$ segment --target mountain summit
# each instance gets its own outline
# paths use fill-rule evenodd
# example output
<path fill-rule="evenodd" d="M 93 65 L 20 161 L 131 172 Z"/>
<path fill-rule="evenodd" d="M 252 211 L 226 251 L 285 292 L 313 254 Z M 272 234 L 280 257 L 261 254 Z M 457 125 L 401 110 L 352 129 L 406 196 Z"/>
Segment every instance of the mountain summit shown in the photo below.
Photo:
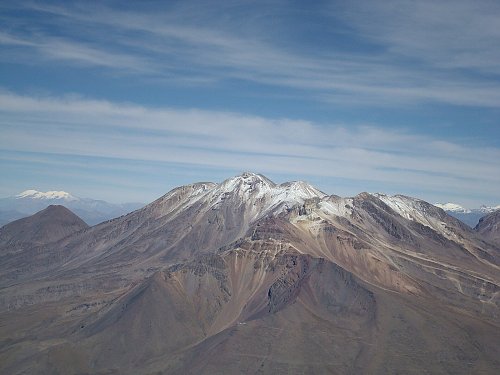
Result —
<path fill-rule="evenodd" d="M 0 332 L 5 348 L 0 354 L 0 372 L 12 374 L 33 373 L 113 373 L 134 374 L 173 373 L 308 373 L 371 374 L 420 372 L 466 374 L 475 373 L 496 374 L 500 364 L 497 348 L 500 341 L 500 252 L 496 238 L 498 217 L 490 217 L 475 231 L 432 204 L 408 196 L 361 193 L 353 197 L 328 196 L 305 182 L 275 183 L 260 174 L 245 173 L 219 183 L 203 182 L 178 187 L 141 209 L 48 243 L 16 248 L 6 241 L 0 248 L 0 287 Z"/>
<path fill-rule="evenodd" d="M 17 220 L 0 228 L 0 247 L 7 247 L 20 245 L 24 247 L 47 244 L 54 242 L 77 232 L 88 228 L 87 224 L 72 212 L 63 206 L 51 205 L 45 209 L 29 217 Z"/>

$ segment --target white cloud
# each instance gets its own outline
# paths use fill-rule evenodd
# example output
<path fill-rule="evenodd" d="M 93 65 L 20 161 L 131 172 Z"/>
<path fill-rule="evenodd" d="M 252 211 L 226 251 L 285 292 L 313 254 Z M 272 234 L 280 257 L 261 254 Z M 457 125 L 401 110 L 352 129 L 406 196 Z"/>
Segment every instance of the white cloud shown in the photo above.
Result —
<path fill-rule="evenodd" d="M 335 177 L 360 181 L 373 181 L 388 187 L 401 186 L 401 192 L 417 189 L 447 193 L 450 187 L 464 196 L 471 193 L 497 197 L 500 180 L 500 150 L 495 148 L 487 149 L 463 145 L 402 131 L 392 131 L 374 126 L 350 126 L 343 124 L 322 125 L 306 121 L 275 119 L 212 111 L 149 108 L 136 105 L 73 98 L 21 96 L 4 91 L 0 96 L 1 132 L 0 149 L 18 152 L 30 152 L 151 161 L 241 170 L 253 170 L 265 173 L 278 173 L 299 176 Z"/>
<path fill-rule="evenodd" d="M 79 42 L 66 40 L 63 38 L 55 38 L 43 36 L 37 36 L 25 38 L 0 32 L 0 44 L 27 47 L 31 48 L 39 55 L 39 59 L 49 62 L 55 61 L 64 61 L 71 62 L 85 66 L 94 66 L 103 67 L 115 70 L 124 70 L 133 73 L 141 73 L 158 74 L 160 70 L 155 64 L 143 58 L 128 54 L 117 52 L 114 53 L 89 46 Z M 19 59 L 19 51 L 15 56 Z"/>
<path fill-rule="evenodd" d="M 447 0 L 441 1 L 423 0 L 419 1 L 403 0 L 392 0 L 380 2 L 369 2 L 356 0 L 343 7 L 342 18 L 349 20 L 351 26 L 361 33 L 363 37 L 373 40 L 385 46 L 395 55 L 410 57 L 438 68 L 462 68 L 476 70 L 486 73 L 500 74 L 500 51 L 497 47 L 500 43 L 500 32 L 498 26 L 500 19 L 500 5 L 498 1 L 484 0 L 477 1 L 467 0 Z"/>

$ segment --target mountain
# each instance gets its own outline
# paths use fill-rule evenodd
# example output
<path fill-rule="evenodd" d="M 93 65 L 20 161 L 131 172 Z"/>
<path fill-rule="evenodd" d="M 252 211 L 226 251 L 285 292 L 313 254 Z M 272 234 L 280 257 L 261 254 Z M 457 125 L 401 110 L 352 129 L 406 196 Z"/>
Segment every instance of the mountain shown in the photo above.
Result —
<path fill-rule="evenodd" d="M 443 204 L 437 203 L 434 205 L 446 211 L 450 215 L 460 220 L 472 228 L 474 228 L 482 217 L 490 213 L 500 209 L 500 205 L 495 207 L 481 206 L 480 208 L 472 209 L 467 209 L 457 204 L 453 203 L 449 203 Z"/>
<path fill-rule="evenodd" d="M 80 198 L 63 191 L 54 191 L 42 192 L 34 190 L 26 190 L 14 196 L 5 198 L 0 198 L 0 226 L 23 217 L 31 215 L 51 205 L 63 205 L 71 210 L 84 220 L 87 224 L 92 225 L 126 214 L 143 206 L 141 203 L 135 203 L 113 204 L 100 200 L 95 200 L 88 198 Z"/>
<path fill-rule="evenodd" d="M 88 225 L 76 215 L 63 206 L 51 205 L 41 211 L 33 215 L 10 223 L 0 228 L 0 246 L 4 248 L 11 248 L 19 246 L 30 247 L 52 243 L 77 232 L 87 229 Z"/>
<path fill-rule="evenodd" d="M 359 374 L 415 373 L 496 374 L 500 365 L 500 247 L 480 230 L 474 230 L 428 202 L 405 196 L 361 193 L 354 197 L 329 196 L 304 182 L 276 184 L 260 174 L 245 173 L 220 183 L 201 182 L 177 188 L 141 209 L 52 242 L 14 252 L 6 244 L 0 246 L 0 270 L 0 373 L 97 373 L 146 374 L 318 373 Z"/>
<path fill-rule="evenodd" d="M 495 243 L 500 247 L 500 210 L 496 210 L 488 214 L 480 219 L 478 224 L 474 229 L 484 238 L 488 239 L 490 242 Z"/>

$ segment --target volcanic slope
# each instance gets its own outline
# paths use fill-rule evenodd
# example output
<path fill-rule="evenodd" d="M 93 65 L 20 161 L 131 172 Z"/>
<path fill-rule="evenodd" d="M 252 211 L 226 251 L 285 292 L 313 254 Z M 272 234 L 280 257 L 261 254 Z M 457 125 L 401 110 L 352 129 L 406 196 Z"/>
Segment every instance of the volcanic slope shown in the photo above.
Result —
<path fill-rule="evenodd" d="M 481 237 L 491 242 L 497 244 L 495 245 L 500 246 L 500 209 L 486 215 L 481 219 L 477 225 L 474 229 L 479 233 Z"/>
<path fill-rule="evenodd" d="M 411 197 L 362 193 L 352 198 L 330 197 L 302 181 L 277 185 L 263 176 L 246 173 L 218 184 L 200 183 L 177 188 L 141 210 L 85 230 L 36 249 L 37 256 L 27 268 L 28 257 L 13 253 L 8 266 L 0 265 L 1 287 L 0 368 L 1 373 L 147 373 L 330 373 L 347 374 L 496 373 L 500 365 L 500 304 L 499 247 L 436 207 Z"/>
<path fill-rule="evenodd" d="M 63 206 L 57 205 L 52 205 L 39 212 L 31 216 L 15 221 L 0 228 L 0 247 L 6 247 L 25 244 L 26 245 L 40 245 L 54 242 L 70 235 L 88 228 L 88 226 L 82 219 Z"/>

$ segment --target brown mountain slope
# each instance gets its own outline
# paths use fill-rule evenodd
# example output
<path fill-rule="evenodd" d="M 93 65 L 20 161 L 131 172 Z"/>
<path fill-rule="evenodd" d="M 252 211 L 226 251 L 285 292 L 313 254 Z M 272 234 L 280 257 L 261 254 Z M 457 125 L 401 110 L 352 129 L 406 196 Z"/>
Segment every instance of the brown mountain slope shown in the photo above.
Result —
<path fill-rule="evenodd" d="M 478 232 L 482 237 L 500 247 L 500 210 L 497 210 L 481 218 L 478 223 L 474 230 Z"/>
<path fill-rule="evenodd" d="M 336 373 L 340 374 L 409 373 L 495 374 L 500 364 L 500 290 L 499 255 L 496 246 L 482 240 L 480 235 L 426 202 L 403 196 L 391 197 L 364 193 L 352 198 L 329 197 L 304 183 L 275 184 L 259 175 L 245 174 L 219 184 L 201 183 L 178 188 L 142 209 L 49 244 L 13 253 L 0 264 L 0 320 L 7 323 L 0 326 L 0 372 L 12 374 L 29 373 L 128 373 L 132 374 L 185 373 Z"/>
<path fill-rule="evenodd" d="M 42 245 L 57 241 L 63 238 L 87 228 L 89 226 L 76 215 L 62 205 L 51 205 L 31 216 L 17 220 L 0 228 L 0 247 L 14 246 L 26 244 L 33 245 Z"/>
<path fill-rule="evenodd" d="M 58 373 L 122 373 L 126 374 L 185 373 L 304 373 L 421 373 L 423 369 L 430 373 L 493 373 L 500 364 L 497 357 L 500 334 L 497 326 L 457 311 L 435 298 L 390 292 L 366 283 L 329 261 L 282 249 L 285 243 L 252 244 L 261 251 L 238 248 L 226 251 L 218 255 L 206 256 L 158 272 L 114 301 L 81 319 L 67 321 L 64 335 L 54 333 L 60 326 L 49 320 L 48 326 L 37 329 L 39 340 L 29 342 L 13 340 L 1 354 L 4 369 L 10 373 L 35 372 Z M 72 314 L 65 311 L 65 320 Z"/>

